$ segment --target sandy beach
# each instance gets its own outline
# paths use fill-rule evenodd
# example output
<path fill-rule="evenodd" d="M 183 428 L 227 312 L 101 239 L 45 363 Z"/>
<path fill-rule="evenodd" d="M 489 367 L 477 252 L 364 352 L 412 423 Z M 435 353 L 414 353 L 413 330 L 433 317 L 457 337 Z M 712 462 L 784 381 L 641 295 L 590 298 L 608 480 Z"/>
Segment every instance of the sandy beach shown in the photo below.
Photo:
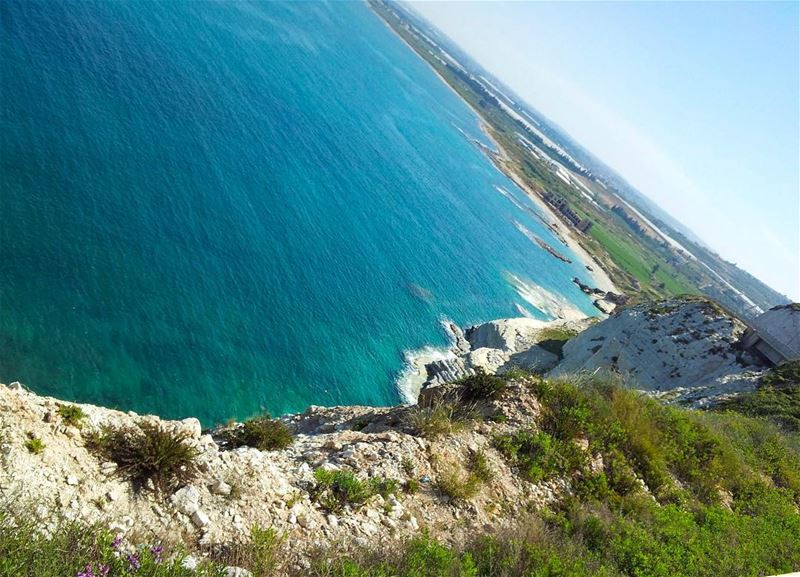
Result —
<path fill-rule="evenodd" d="M 581 245 L 576 232 L 566 225 L 558 214 L 515 172 L 508 165 L 508 156 L 504 149 L 493 139 L 494 144 L 500 152 L 500 158 L 493 159 L 496 167 L 526 193 L 531 200 L 539 207 L 550 223 L 558 232 L 559 236 L 564 240 L 569 248 L 573 251 L 583 264 L 591 266 L 592 271 L 587 270 L 586 274 L 590 276 L 595 286 L 604 291 L 621 292 L 614 284 L 605 270 L 593 259 L 591 254 Z"/>

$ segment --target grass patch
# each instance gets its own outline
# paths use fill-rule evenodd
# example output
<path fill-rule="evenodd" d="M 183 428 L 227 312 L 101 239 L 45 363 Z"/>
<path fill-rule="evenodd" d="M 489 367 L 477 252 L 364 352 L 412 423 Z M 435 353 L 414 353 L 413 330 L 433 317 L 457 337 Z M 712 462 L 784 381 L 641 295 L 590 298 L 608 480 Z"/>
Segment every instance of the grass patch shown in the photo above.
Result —
<path fill-rule="evenodd" d="M 478 415 L 472 406 L 466 406 L 462 403 L 456 401 L 438 400 L 428 406 L 422 406 L 418 405 L 410 409 L 406 419 L 406 424 L 418 435 L 431 439 L 456 433 L 463 430 L 472 423 L 478 419 Z"/>
<path fill-rule="evenodd" d="M 470 453 L 468 464 L 469 471 L 475 475 L 481 482 L 488 482 L 493 479 L 494 475 L 485 453 L 482 449 Z"/>
<path fill-rule="evenodd" d="M 444 464 L 437 476 L 436 487 L 446 496 L 455 501 L 469 501 L 479 492 L 481 481 L 475 473 L 471 472 L 465 472 L 459 465 L 452 463 Z"/>
<path fill-rule="evenodd" d="M 264 451 L 268 451 L 285 449 L 293 443 L 294 437 L 289 427 L 280 420 L 271 418 L 269 414 L 265 414 L 247 420 L 240 426 L 228 429 L 222 435 L 224 440 L 233 448 L 248 446 Z"/>
<path fill-rule="evenodd" d="M 238 566 L 247 568 L 257 577 L 273 576 L 279 564 L 278 549 L 282 541 L 272 530 L 253 529 L 248 540 L 234 549 L 213 554 L 215 561 L 200 561 L 194 570 L 181 567 L 188 553 L 181 548 L 167 549 L 157 542 L 137 545 L 130 551 L 125 543 L 125 549 L 115 542 L 113 533 L 101 525 L 84 525 L 74 522 L 60 521 L 49 536 L 42 533 L 32 514 L 11 515 L 10 508 L 3 506 L 0 510 L 0 577 L 84 577 L 92 575 L 96 577 L 222 577 L 226 575 L 225 566 Z"/>
<path fill-rule="evenodd" d="M 57 412 L 65 424 L 78 428 L 80 428 L 82 424 L 82 420 L 87 416 L 80 406 L 76 405 L 58 405 Z"/>
<path fill-rule="evenodd" d="M 547 433 L 528 430 L 524 430 L 511 434 L 498 436 L 494 442 L 496 449 L 519 468 L 520 475 L 529 481 L 536 483 L 550 478 L 556 475 L 562 475 L 573 472 L 582 468 L 585 462 L 585 457 L 582 451 L 575 443 L 570 440 L 565 441 L 558 439 Z"/>
<path fill-rule="evenodd" d="M 314 471 L 315 485 L 311 491 L 311 495 L 320 505 L 325 510 L 331 512 L 340 512 L 346 507 L 353 509 L 358 509 L 374 496 L 379 495 L 385 498 L 398 492 L 400 488 L 399 481 L 375 477 L 367 480 L 360 480 L 351 471 L 318 469 Z"/>
<path fill-rule="evenodd" d="M 115 462 L 118 466 L 117 474 L 133 483 L 135 490 L 141 490 L 151 483 L 156 492 L 163 493 L 192 480 L 197 472 L 196 462 L 198 451 L 187 443 L 189 437 L 188 433 L 168 430 L 153 423 L 144 422 L 138 427 L 105 428 L 87 439 L 87 446 L 103 459 Z"/>
<path fill-rule="evenodd" d="M 800 432 L 800 361 L 790 361 L 772 369 L 763 379 L 760 385 L 754 392 L 744 393 L 718 403 L 713 409 L 719 411 L 733 411 L 749 416 L 766 418 L 786 430 L 796 433 Z"/>
<path fill-rule="evenodd" d="M 28 451 L 33 454 L 38 455 L 42 454 L 45 448 L 45 444 L 40 438 L 29 432 L 27 438 L 25 442 L 25 446 Z"/>

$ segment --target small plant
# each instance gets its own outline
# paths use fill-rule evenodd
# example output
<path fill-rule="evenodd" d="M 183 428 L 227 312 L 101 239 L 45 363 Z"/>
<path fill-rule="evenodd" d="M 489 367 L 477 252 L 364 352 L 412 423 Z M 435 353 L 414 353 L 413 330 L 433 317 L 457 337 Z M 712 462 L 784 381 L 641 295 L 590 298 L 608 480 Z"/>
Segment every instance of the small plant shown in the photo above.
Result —
<path fill-rule="evenodd" d="M 268 576 L 275 575 L 284 561 L 284 557 L 281 553 L 285 542 L 285 536 L 270 528 L 265 529 L 256 524 L 251 528 L 248 540 L 213 553 L 211 557 L 221 564 L 247 567 L 252 574 L 258 576 Z M 216 573 L 200 573 L 204 575 L 216 575 Z M 230 575 L 231 573 L 222 572 L 223 575 Z"/>
<path fill-rule="evenodd" d="M 475 374 L 458 381 L 461 387 L 461 396 L 464 401 L 471 402 L 482 400 L 496 400 L 500 398 L 506 390 L 508 386 L 507 380 L 497 376 L 488 374 L 479 368 Z"/>
<path fill-rule="evenodd" d="M 87 416 L 80 406 L 76 405 L 58 405 L 57 412 L 65 424 L 75 427 L 80 428 L 83 419 Z"/>
<path fill-rule="evenodd" d="M 346 505 L 356 509 L 364 505 L 375 493 L 375 487 L 372 482 L 359 480 L 352 472 L 339 470 L 332 471 L 318 468 L 313 474 L 317 485 L 312 489 L 311 494 L 324 509 L 330 512 L 337 512 L 342 510 Z"/>
<path fill-rule="evenodd" d="M 450 463 L 444 467 L 438 475 L 436 486 L 440 491 L 453 500 L 458 501 L 468 501 L 478 493 L 480 485 L 480 479 L 473 473 L 466 473 L 456 464 Z"/>
<path fill-rule="evenodd" d="M 32 433 L 28 432 L 28 437 L 25 443 L 25 446 L 30 453 L 37 455 L 41 454 L 44 451 L 45 445 L 43 441 Z"/>
<path fill-rule="evenodd" d="M 145 422 L 138 427 L 107 428 L 92 436 L 88 441 L 89 448 L 104 458 L 118 464 L 117 474 L 130 480 L 136 489 L 140 491 L 150 480 L 157 492 L 163 492 L 192 479 L 197 473 L 196 460 L 198 451 L 187 443 L 188 434 L 165 429 L 156 424 Z"/>
<path fill-rule="evenodd" d="M 440 400 L 429 406 L 417 406 L 411 409 L 407 418 L 407 424 L 418 434 L 427 438 L 435 438 L 452 434 L 461 431 L 470 423 L 477 420 L 477 414 L 472 406 L 465 406 L 457 402 Z"/>
<path fill-rule="evenodd" d="M 398 492 L 400 488 L 400 484 L 396 479 L 379 478 L 375 477 L 370 479 L 370 483 L 373 493 L 376 494 L 381 495 L 384 499 Z"/>
<path fill-rule="evenodd" d="M 412 478 L 408 478 L 403 485 L 403 490 L 408 494 L 416 494 L 419 490 L 421 485 L 419 480 Z"/>
<path fill-rule="evenodd" d="M 412 460 L 408 456 L 403 456 L 401 462 L 401 466 L 403 471 L 407 477 L 411 477 L 414 473 L 415 468 Z"/>
<path fill-rule="evenodd" d="M 269 414 L 265 413 L 244 422 L 240 427 L 229 429 L 224 436 L 226 441 L 234 448 L 244 446 L 252 447 L 264 451 L 281 450 L 291 445 L 294 440 L 293 434 L 288 426 L 280 420 L 271 418 Z"/>
<path fill-rule="evenodd" d="M 469 470 L 482 482 L 488 482 L 495 476 L 489 464 L 484 451 L 480 449 L 470 454 L 468 465 Z"/>

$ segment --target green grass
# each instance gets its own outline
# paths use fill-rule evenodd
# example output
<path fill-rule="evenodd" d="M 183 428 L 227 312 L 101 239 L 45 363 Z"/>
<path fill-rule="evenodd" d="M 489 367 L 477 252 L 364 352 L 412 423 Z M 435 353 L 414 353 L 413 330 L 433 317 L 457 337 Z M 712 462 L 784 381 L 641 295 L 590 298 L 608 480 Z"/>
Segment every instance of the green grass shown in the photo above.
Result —
<path fill-rule="evenodd" d="M 101 525 L 84 525 L 74 522 L 60 521 L 49 536 L 43 534 L 30 514 L 11 515 L 7 506 L 0 508 L 0 577 L 74 577 L 78 576 L 111 577 L 226 577 L 226 566 L 244 567 L 251 571 L 254 577 L 274 577 L 284 559 L 280 553 L 284 539 L 273 530 L 253 527 L 247 539 L 233 546 L 211 551 L 207 559 L 194 555 L 200 561 L 194 570 L 185 568 L 181 565 L 188 553 L 180 548 L 164 548 L 157 542 L 138 544 L 116 542 L 113 534 Z"/>
<path fill-rule="evenodd" d="M 452 463 L 445 463 L 437 474 L 436 487 L 445 495 L 454 501 L 465 502 L 473 498 L 480 491 L 481 480 L 476 473 L 469 471 L 464 471 L 458 464 Z"/>
<path fill-rule="evenodd" d="M 410 409 L 405 419 L 406 425 L 416 434 L 431 439 L 454 434 L 461 431 L 479 418 L 473 408 L 458 401 L 438 400 L 427 406 L 418 405 Z"/>
<path fill-rule="evenodd" d="M 463 575 L 475 577 L 605 576 L 648 577 L 740 575 L 755 576 L 788 572 L 800 568 L 800 455 L 789 438 L 768 422 L 732 413 L 705 413 L 666 406 L 617 385 L 611 379 L 583 377 L 575 382 L 532 380 L 532 387 L 544 405 L 540 430 L 524 429 L 499 438 L 497 447 L 518 466 L 522 479 L 537 480 L 561 475 L 571 480 L 573 495 L 541 513 L 516 519 L 506 531 L 479 533 L 461 547 L 446 546 L 424 535 L 394 550 L 349 551 L 344 557 L 329 554 L 315 564 L 311 576 L 390 576 L 417 577 Z M 474 491 L 478 481 L 468 483 L 467 473 L 457 467 L 439 486 L 446 492 Z M 603 469 L 593 473 L 587 467 L 587 456 L 574 441 L 589 441 L 589 453 L 603 455 Z M 542 472 L 529 473 L 534 466 Z"/>
<path fill-rule="evenodd" d="M 72 522 L 63 522 L 48 536 L 41 534 L 32 516 L 19 515 L 12 517 L 4 506 L 0 511 L 0 577 L 74 577 L 90 568 L 95 576 L 102 575 L 103 567 L 108 567 L 108 577 L 224 577 L 223 564 L 204 563 L 194 572 L 180 566 L 185 554 L 181 551 L 167 551 L 160 553 L 151 546 L 143 546 L 132 554 L 137 556 L 129 561 L 128 553 L 123 554 L 114 547 L 114 536 L 106 529 L 100 526 L 87 526 Z"/>
<path fill-rule="evenodd" d="M 563 348 L 567 341 L 578 334 L 578 331 L 562 327 L 549 327 L 541 331 L 538 335 L 539 340 L 538 345 L 548 351 L 562 358 L 562 354 Z"/>
<path fill-rule="evenodd" d="M 766 418 L 786 430 L 795 433 L 800 433 L 800 361 L 792 361 L 773 369 L 763 380 L 759 387 L 754 392 L 741 394 L 737 396 L 719 403 L 713 408 L 718 411 L 734 411 L 750 416 Z"/>

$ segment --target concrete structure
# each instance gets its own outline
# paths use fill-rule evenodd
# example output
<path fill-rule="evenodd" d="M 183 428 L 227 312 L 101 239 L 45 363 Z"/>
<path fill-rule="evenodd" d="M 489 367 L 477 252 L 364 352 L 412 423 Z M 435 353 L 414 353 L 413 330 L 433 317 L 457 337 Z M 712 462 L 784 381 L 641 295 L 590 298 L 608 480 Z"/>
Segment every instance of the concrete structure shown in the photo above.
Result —
<path fill-rule="evenodd" d="M 800 359 L 800 302 L 774 307 L 752 320 L 742 339 L 742 345 L 746 348 L 758 352 L 772 363 L 776 365 L 786 361 Z"/>

